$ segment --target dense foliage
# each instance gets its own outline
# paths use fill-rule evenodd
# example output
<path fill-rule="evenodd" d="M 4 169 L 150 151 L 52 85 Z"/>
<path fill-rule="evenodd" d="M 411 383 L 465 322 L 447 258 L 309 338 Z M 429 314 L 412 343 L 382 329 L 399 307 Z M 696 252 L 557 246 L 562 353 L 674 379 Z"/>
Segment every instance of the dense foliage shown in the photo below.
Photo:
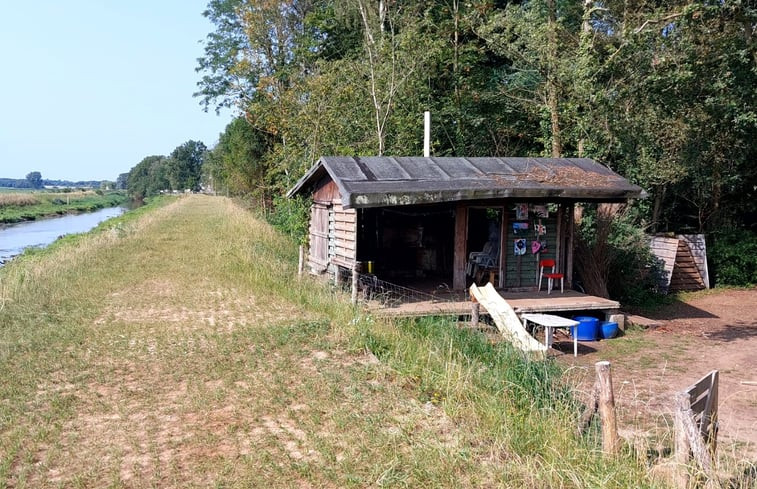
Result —
<path fill-rule="evenodd" d="M 757 232 L 741 229 L 733 229 L 731 230 L 724 230 L 714 234 L 709 247 L 708 255 L 715 284 L 721 286 L 749 286 L 757 284 Z"/>
<path fill-rule="evenodd" d="M 537 0 L 523 1 L 368 2 L 364 0 L 286 0 L 274 1 L 212 0 L 204 14 L 217 28 L 209 36 L 198 69 L 202 74 L 198 93 L 206 108 L 235 107 L 242 116 L 230 125 L 217 149 L 213 174 L 215 184 L 233 193 L 260 195 L 265 203 L 291 185 L 323 154 L 420 154 L 423 110 L 432 110 L 434 155 L 519 155 L 585 156 L 596 158 L 645 188 L 651 197 L 639 204 L 638 223 L 653 231 L 710 231 L 724 224 L 740 226 L 755 220 L 757 114 L 754 85 L 757 80 L 754 28 L 757 23 L 757 9 L 744 0 L 670 0 L 659 2 Z"/>
<path fill-rule="evenodd" d="M 199 191 L 203 164 L 207 151 L 205 143 L 190 140 L 174 149 L 170 156 L 155 155 L 146 157 L 131 170 L 125 178 L 120 174 L 116 186 L 124 185 L 124 180 L 129 193 L 133 198 L 138 200 L 164 192 L 179 191 Z"/>

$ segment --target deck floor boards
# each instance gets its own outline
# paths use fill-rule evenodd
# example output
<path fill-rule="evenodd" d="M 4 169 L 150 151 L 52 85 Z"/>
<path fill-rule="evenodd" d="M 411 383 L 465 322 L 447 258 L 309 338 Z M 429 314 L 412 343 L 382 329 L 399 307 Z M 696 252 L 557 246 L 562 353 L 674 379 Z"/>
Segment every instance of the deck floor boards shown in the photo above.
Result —
<path fill-rule="evenodd" d="M 548 295 L 546 291 L 538 292 L 501 292 L 501 294 L 513 308 L 516 313 L 552 313 L 595 310 L 612 311 L 619 309 L 620 304 L 616 301 L 584 294 L 567 289 L 565 293 L 553 292 Z M 376 303 L 369 303 L 370 308 L 377 316 L 392 317 L 409 317 L 443 315 L 471 315 L 471 301 L 464 299 L 463 294 L 457 294 L 457 298 L 440 296 L 438 300 L 417 301 L 400 303 L 389 306 L 382 306 Z M 481 314 L 486 314 L 482 307 Z"/>

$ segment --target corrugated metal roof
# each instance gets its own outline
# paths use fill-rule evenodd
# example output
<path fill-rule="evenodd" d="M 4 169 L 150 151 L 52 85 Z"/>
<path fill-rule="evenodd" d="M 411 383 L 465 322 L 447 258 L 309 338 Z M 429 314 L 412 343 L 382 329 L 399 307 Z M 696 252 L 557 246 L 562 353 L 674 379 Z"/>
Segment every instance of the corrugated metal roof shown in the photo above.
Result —
<path fill-rule="evenodd" d="M 597 162 L 584 158 L 527 158 L 401 157 L 353 157 L 327 156 L 321 158 L 286 195 L 290 196 L 309 191 L 327 175 L 336 183 L 341 195 L 343 205 L 348 208 L 359 208 L 503 198 L 575 199 L 581 201 L 619 201 L 645 196 L 644 191 Z"/>

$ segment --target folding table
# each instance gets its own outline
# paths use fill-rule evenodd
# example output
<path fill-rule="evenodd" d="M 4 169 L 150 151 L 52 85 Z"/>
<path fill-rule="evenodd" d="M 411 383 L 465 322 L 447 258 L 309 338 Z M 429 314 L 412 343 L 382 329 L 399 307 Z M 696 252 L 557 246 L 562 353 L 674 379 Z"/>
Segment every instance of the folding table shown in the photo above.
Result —
<path fill-rule="evenodd" d="M 523 322 L 523 326 L 527 331 L 527 323 L 530 322 L 545 327 L 545 344 L 549 349 L 553 342 L 553 330 L 556 328 L 566 328 L 577 327 L 579 322 L 559 316 L 546 314 L 534 313 L 525 313 L 520 315 Z M 577 356 L 577 334 L 575 335 L 570 335 L 573 337 L 574 351 L 574 356 Z"/>

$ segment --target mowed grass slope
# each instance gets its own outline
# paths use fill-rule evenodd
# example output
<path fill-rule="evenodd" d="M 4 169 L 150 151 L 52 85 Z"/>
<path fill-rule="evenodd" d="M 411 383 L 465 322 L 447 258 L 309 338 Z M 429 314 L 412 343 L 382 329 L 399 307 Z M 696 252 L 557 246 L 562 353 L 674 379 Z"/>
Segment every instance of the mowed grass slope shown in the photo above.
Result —
<path fill-rule="evenodd" d="M 580 440 L 573 435 L 574 407 L 565 389 L 557 387 L 560 374 L 551 363 L 523 362 L 506 346 L 496 346 L 440 320 L 393 324 L 374 321 L 349 307 L 347 298 L 308 278 L 297 281 L 295 245 L 227 199 L 188 195 L 160 207 L 133 212 L 93 234 L 64 240 L 48 251 L 24 257 L 0 270 L 0 487 L 482 487 L 645 487 L 645 469 L 628 457 L 607 461 L 598 452 L 596 440 Z"/>

